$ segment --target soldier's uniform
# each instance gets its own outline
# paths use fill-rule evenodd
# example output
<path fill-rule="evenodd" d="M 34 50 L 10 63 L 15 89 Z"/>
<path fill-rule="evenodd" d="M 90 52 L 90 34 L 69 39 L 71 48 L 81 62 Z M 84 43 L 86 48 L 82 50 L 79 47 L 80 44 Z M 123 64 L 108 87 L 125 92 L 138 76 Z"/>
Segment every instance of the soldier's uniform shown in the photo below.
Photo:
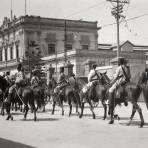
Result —
<path fill-rule="evenodd" d="M 92 90 L 93 90 L 95 82 L 99 80 L 101 78 L 100 73 L 101 72 L 96 71 L 96 69 L 97 65 L 95 64 L 93 65 L 92 66 L 92 71 L 91 69 L 88 75 L 88 83 L 83 90 L 84 93 L 86 93 L 90 88 L 92 92 Z"/>
<path fill-rule="evenodd" d="M 64 72 L 64 68 L 62 67 L 60 71 L 60 74 L 58 78 L 57 83 L 58 84 L 56 88 L 54 90 L 55 93 L 57 93 L 63 88 L 67 86 L 66 76 L 65 76 Z"/>
<path fill-rule="evenodd" d="M 125 59 L 123 58 L 119 58 L 118 61 L 118 65 L 119 65 L 116 70 L 115 74 L 111 82 L 111 87 L 109 89 L 109 104 L 111 116 L 111 121 L 108 123 L 112 124 L 114 121 L 113 117 L 114 107 L 114 94 L 115 90 L 117 90 L 120 86 L 124 86 L 126 83 L 130 81 L 130 71 L 128 67 L 127 67 L 125 63 Z M 125 104 L 127 103 L 125 99 Z"/>

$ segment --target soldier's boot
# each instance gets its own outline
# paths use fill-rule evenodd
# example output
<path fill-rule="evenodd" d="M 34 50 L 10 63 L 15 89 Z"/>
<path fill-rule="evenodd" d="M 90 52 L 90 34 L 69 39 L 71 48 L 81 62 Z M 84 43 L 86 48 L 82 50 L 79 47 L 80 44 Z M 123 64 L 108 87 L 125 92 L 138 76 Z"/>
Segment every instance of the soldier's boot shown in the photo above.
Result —
<path fill-rule="evenodd" d="M 114 98 L 113 93 L 109 93 L 109 107 L 110 119 L 109 124 L 113 124 L 114 122 Z"/>

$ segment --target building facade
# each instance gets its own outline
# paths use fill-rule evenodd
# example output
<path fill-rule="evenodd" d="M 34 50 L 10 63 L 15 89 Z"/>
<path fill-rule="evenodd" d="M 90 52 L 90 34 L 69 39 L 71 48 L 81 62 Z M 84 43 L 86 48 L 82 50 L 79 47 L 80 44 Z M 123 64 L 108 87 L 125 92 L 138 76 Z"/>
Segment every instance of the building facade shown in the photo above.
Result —
<path fill-rule="evenodd" d="M 42 18 L 38 16 L 22 16 L 11 20 L 5 17 L 3 23 L 0 28 L 0 71 L 2 72 L 7 71 L 11 71 L 15 70 L 18 62 L 22 62 L 28 59 L 30 54 L 39 55 L 43 58 L 46 66 L 48 69 L 48 65 L 51 64 L 58 70 L 59 67 L 63 65 L 66 61 L 70 60 L 71 63 L 74 64 L 74 72 L 77 73 L 77 66 L 80 67 L 81 63 L 77 64 L 77 50 L 93 51 L 97 50 L 98 38 L 98 31 L 97 22 L 78 21 L 74 20 L 53 19 L 51 18 Z"/>
<path fill-rule="evenodd" d="M 117 46 L 113 44 L 98 44 L 98 30 L 101 29 L 97 27 L 97 22 L 91 22 L 78 20 L 69 20 L 48 18 L 44 18 L 37 16 L 20 16 L 22 17 L 12 19 L 4 18 L 3 23 L 0 28 L 0 72 L 2 73 L 8 71 L 15 72 L 17 63 L 22 62 L 24 63 L 26 69 L 30 69 L 32 65 L 30 62 L 30 56 L 37 57 L 42 57 L 43 63 L 45 68 L 48 69 L 50 64 L 54 67 L 56 72 L 58 73 L 59 67 L 63 66 L 68 60 L 73 66 L 73 72 L 78 76 L 87 76 L 90 69 L 91 64 L 95 63 L 99 66 L 112 65 L 112 59 L 116 57 L 117 53 Z M 121 49 L 120 56 L 127 58 L 130 66 L 132 70 L 133 75 L 141 71 L 145 68 L 148 57 L 148 46 L 139 45 L 135 45 L 129 41 L 127 41 L 119 44 Z"/>

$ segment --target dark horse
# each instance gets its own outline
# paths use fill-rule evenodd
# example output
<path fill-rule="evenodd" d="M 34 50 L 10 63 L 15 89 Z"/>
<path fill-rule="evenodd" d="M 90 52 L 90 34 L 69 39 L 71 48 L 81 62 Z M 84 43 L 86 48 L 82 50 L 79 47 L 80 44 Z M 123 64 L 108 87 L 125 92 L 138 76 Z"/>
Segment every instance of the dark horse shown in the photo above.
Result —
<path fill-rule="evenodd" d="M 144 119 L 143 117 L 142 110 L 138 104 L 138 100 L 140 95 L 142 91 L 142 88 L 146 94 L 148 92 L 146 91 L 145 91 L 147 87 L 145 87 L 145 90 L 139 85 L 138 84 L 136 81 L 136 77 L 133 79 L 124 86 L 120 86 L 116 91 L 114 94 L 114 104 L 110 106 L 113 108 L 109 108 L 113 111 L 113 114 L 111 114 L 111 121 L 108 123 L 113 123 L 114 119 L 114 110 L 117 104 L 119 104 L 124 103 L 126 106 L 126 100 L 130 101 L 131 102 L 133 107 L 132 110 L 132 114 L 131 114 L 129 123 L 126 125 L 130 125 L 136 111 L 138 111 L 140 117 L 141 123 L 140 122 L 140 127 L 143 127 L 144 123 Z"/>
<path fill-rule="evenodd" d="M 24 106 L 24 120 L 26 120 L 27 115 L 29 108 L 30 105 L 31 109 L 31 110 L 34 114 L 34 121 L 38 120 L 37 119 L 36 112 L 35 102 L 36 103 L 37 101 L 37 106 L 39 106 L 40 108 L 41 104 L 38 104 L 38 103 L 42 103 L 38 100 L 40 96 L 39 94 L 38 96 L 38 90 L 34 89 L 34 90 L 28 85 L 23 85 L 17 92 L 16 87 L 14 90 L 12 95 L 8 95 L 8 99 L 5 104 L 6 108 L 6 113 L 7 111 L 8 117 L 5 119 L 10 120 L 8 119 L 13 119 L 12 115 L 10 111 L 12 98 L 14 98 L 11 96 L 14 95 L 13 96 L 17 97 L 17 100 L 21 101 Z"/>
<path fill-rule="evenodd" d="M 1 113 L 3 116 L 4 112 L 4 101 L 7 94 L 6 94 L 8 86 L 9 86 L 6 79 L 0 75 L 0 99 Z"/>
<path fill-rule="evenodd" d="M 91 90 L 92 89 L 88 89 L 84 94 L 84 90 L 83 89 L 85 89 L 86 85 L 86 83 L 84 87 L 81 91 L 80 94 L 80 96 L 82 105 L 81 106 L 81 113 L 79 117 L 82 118 L 84 109 L 84 104 L 87 103 L 88 103 L 93 116 L 93 119 L 95 119 L 94 107 L 97 105 L 94 106 L 93 104 L 98 104 L 100 99 L 100 102 L 101 100 L 104 110 L 104 115 L 103 119 L 106 119 L 107 113 L 107 103 L 106 105 L 107 97 L 106 98 L 107 85 L 109 80 L 107 76 L 106 77 L 106 73 L 101 73 L 101 77 L 100 80 L 97 80 L 93 82 L 94 88 L 92 93 Z"/>
<path fill-rule="evenodd" d="M 72 109 L 73 103 L 76 107 L 76 113 L 78 113 L 79 115 L 78 108 L 80 106 L 81 106 L 79 94 L 79 86 L 77 81 L 76 78 L 72 77 L 70 79 L 69 77 L 69 82 L 66 87 L 63 88 L 62 93 L 61 92 L 59 96 L 59 94 L 57 95 L 58 94 L 53 94 L 53 107 L 52 114 L 54 114 L 55 106 L 57 102 L 58 102 L 62 109 L 62 115 L 64 115 L 64 110 L 63 105 L 64 101 L 66 104 L 66 102 L 68 103 L 70 108 L 69 112 L 69 116 L 70 116 L 72 112 Z"/>

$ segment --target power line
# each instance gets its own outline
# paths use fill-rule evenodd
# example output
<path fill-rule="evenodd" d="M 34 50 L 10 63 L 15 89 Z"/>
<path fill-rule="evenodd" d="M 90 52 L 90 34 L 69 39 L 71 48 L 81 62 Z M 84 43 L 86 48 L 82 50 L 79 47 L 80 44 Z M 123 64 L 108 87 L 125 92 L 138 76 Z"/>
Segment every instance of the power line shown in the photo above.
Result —
<path fill-rule="evenodd" d="M 85 11 L 89 9 L 91 9 L 99 6 L 107 2 L 105 1 L 101 1 L 103 2 L 100 2 L 89 7 L 83 9 L 71 14 L 71 15 L 66 16 L 65 18 L 68 18 L 75 15 Z"/>
<path fill-rule="evenodd" d="M 144 14 L 130 18 L 126 19 L 126 21 L 129 21 L 137 19 L 148 15 L 148 13 L 146 13 Z M 107 24 L 102 26 L 103 28 L 106 27 L 111 26 L 117 24 L 115 23 L 109 23 L 111 24 Z"/>

